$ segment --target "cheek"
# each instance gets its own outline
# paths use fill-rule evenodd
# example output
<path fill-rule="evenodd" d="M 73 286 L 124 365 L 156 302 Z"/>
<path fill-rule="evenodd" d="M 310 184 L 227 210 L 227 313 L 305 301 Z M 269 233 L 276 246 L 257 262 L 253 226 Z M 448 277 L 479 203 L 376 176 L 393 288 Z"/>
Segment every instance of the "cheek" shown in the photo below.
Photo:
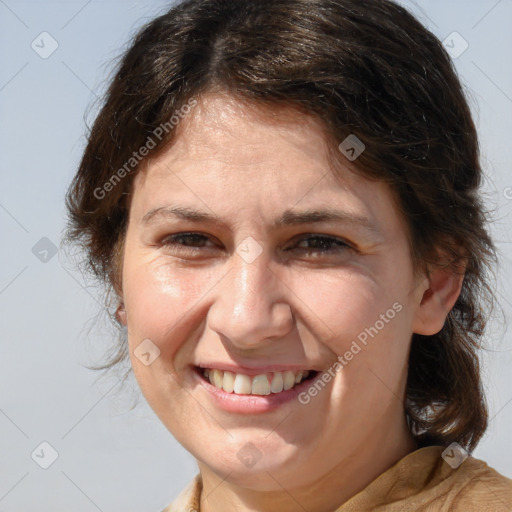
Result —
<path fill-rule="evenodd" d="M 305 298 L 302 310 L 312 318 L 312 330 L 315 344 L 319 341 L 329 349 L 335 362 L 341 365 L 330 369 L 342 368 L 339 396 L 352 396 L 348 389 L 357 390 L 356 398 L 368 393 L 368 400 L 373 396 L 380 396 L 378 392 L 386 393 L 376 375 L 394 389 L 398 389 L 407 358 L 411 327 L 410 311 L 407 305 L 407 283 L 403 278 L 375 279 L 368 273 L 345 269 L 334 274 L 322 273 L 306 276 L 295 285 L 294 291 L 298 297 Z M 307 339 L 307 334 L 302 337 Z"/>
<path fill-rule="evenodd" d="M 171 269 L 157 260 L 153 261 L 140 258 L 136 261 L 127 258 L 125 261 L 123 287 L 130 345 L 132 349 L 142 340 L 148 338 L 156 343 L 166 356 L 174 353 L 184 341 L 183 337 L 193 316 L 193 312 L 207 292 L 209 278 L 204 275 L 204 271 L 179 269 Z"/>
<path fill-rule="evenodd" d="M 348 343 L 367 327 L 375 322 L 379 318 L 379 314 L 384 312 L 392 306 L 392 301 L 386 288 L 376 281 L 369 275 L 353 269 L 336 270 L 338 271 L 311 273 L 295 280 L 293 291 L 296 298 L 301 299 L 296 303 L 305 316 L 311 318 L 314 333 L 322 339 L 335 353 L 342 353 Z"/>

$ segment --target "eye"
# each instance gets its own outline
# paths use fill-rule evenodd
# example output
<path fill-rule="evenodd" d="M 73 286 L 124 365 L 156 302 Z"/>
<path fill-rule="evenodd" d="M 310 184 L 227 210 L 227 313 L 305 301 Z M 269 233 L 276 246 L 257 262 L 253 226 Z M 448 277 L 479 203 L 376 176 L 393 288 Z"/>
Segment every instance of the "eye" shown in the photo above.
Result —
<path fill-rule="evenodd" d="M 204 248 L 209 249 L 213 248 L 205 245 L 209 242 L 211 242 L 210 238 L 203 234 L 192 232 L 187 232 L 185 233 L 179 233 L 167 236 L 161 240 L 161 245 L 166 248 L 178 253 L 188 255 L 198 255 Z"/>
<path fill-rule="evenodd" d="M 313 235 L 311 236 L 305 236 L 299 239 L 299 240 L 290 250 L 297 250 L 302 253 L 319 253 L 324 255 L 329 254 L 338 254 L 350 250 L 355 250 L 355 248 L 347 242 L 340 238 L 324 235 Z"/>
<path fill-rule="evenodd" d="M 351 244 L 340 238 L 326 235 L 316 235 L 303 235 L 289 248 L 285 251 L 291 251 L 298 252 L 302 255 L 313 255 L 318 254 L 322 256 L 331 255 L 338 255 L 350 250 L 357 250 Z M 200 233 L 194 232 L 185 232 L 169 235 L 162 239 L 160 244 L 168 250 L 183 256 L 198 256 L 206 250 L 211 250 L 219 247 L 213 242 L 210 237 Z"/>

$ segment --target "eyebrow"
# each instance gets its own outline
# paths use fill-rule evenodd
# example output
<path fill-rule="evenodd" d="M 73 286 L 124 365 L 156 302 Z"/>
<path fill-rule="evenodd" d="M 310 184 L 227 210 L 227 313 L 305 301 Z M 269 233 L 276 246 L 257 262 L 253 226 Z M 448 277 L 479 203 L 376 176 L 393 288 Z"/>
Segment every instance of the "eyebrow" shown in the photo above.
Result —
<path fill-rule="evenodd" d="M 302 211 L 296 211 L 289 209 L 285 210 L 281 216 L 274 221 L 270 229 L 275 230 L 282 226 L 288 226 L 319 223 L 326 222 L 333 222 L 351 224 L 363 229 L 374 235 L 381 233 L 378 227 L 366 217 L 349 212 L 326 208 L 322 209 L 310 209 Z M 141 218 L 141 223 L 148 224 L 159 218 L 176 218 L 191 222 L 225 226 L 221 218 L 216 215 L 186 207 L 174 206 L 162 206 L 150 210 Z"/>

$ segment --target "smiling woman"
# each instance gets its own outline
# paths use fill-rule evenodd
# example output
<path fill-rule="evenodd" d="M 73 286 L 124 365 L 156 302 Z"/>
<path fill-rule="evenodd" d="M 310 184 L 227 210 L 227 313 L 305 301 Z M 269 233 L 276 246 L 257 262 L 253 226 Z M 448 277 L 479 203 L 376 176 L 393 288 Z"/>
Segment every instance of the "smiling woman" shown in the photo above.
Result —
<path fill-rule="evenodd" d="M 479 374 L 478 352 L 492 298 L 486 276 L 495 255 L 479 196 L 480 173 L 477 134 L 458 79 L 442 44 L 404 9 L 385 0 L 278 0 L 240 1 L 186 0 L 144 27 L 126 52 L 90 134 L 80 167 L 68 193 L 69 241 L 84 245 L 90 269 L 113 291 L 118 303 L 115 317 L 123 332 L 116 357 L 102 367 L 111 367 L 127 357 L 146 400 L 174 437 L 197 459 L 200 474 L 165 511 L 399 511 L 509 511 L 512 506 L 512 482 L 470 455 L 487 428 L 487 412 Z"/>

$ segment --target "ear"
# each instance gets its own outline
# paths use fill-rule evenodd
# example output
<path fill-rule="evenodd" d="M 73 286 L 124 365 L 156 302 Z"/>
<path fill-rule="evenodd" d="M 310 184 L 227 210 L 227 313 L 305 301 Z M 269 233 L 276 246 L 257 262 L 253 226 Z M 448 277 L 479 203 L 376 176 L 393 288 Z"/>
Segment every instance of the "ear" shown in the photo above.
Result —
<path fill-rule="evenodd" d="M 416 308 L 416 312 L 413 323 L 413 332 L 422 335 L 433 335 L 438 333 L 443 327 L 447 316 L 455 304 L 461 292 L 464 277 L 464 273 L 451 267 L 435 268 L 425 279 L 425 283 L 421 289 L 419 294 L 419 303 Z"/>
<path fill-rule="evenodd" d="M 120 301 L 120 302 L 117 309 L 116 308 L 115 316 L 116 320 L 121 324 L 125 326 L 127 325 L 126 311 L 125 310 L 124 302 Z"/>

